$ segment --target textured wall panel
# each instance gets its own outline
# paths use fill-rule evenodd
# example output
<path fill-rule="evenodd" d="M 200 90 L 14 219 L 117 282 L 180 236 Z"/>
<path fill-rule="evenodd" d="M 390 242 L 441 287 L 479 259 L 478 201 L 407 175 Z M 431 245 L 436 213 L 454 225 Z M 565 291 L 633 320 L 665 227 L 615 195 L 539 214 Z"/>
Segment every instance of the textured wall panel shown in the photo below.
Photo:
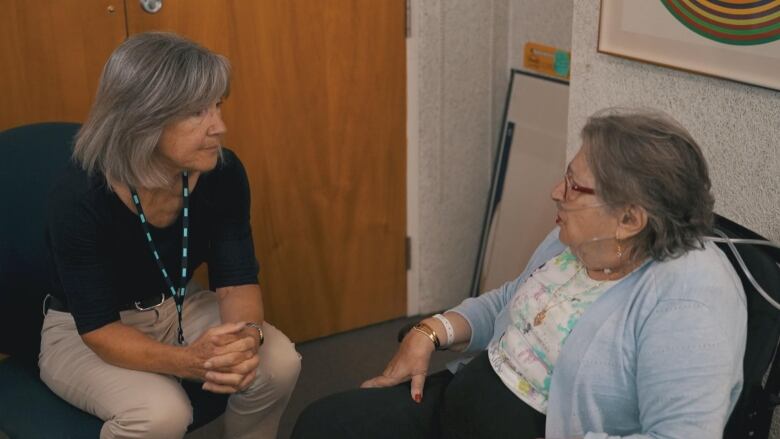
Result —
<path fill-rule="evenodd" d="M 488 189 L 494 134 L 492 80 L 494 73 L 494 30 L 505 35 L 507 24 L 494 23 L 493 5 L 502 1 L 427 0 L 417 3 L 422 10 L 415 16 L 420 17 L 418 40 L 419 68 L 418 74 L 419 118 L 419 255 L 419 312 L 427 312 L 455 305 L 467 295 L 477 248 L 483 210 Z"/>
<path fill-rule="evenodd" d="M 509 59 L 513 68 L 522 68 L 523 48 L 526 42 L 530 41 L 547 45 L 562 49 L 570 50 L 572 41 L 572 20 L 573 4 L 572 0 L 510 0 L 511 18 L 509 36 Z"/>
<path fill-rule="evenodd" d="M 418 256 L 418 313 L 439 310 L 455 305 L 467 297 L 476 258 L 498 136 L 504 108 L 510 68 L 520 67 L 522 46 L 528 40 L 550 44 L 566 49 L 570 48 L 572 4 L 571 0 L 423 0 L 415 3 L 416 34 L 419 66 L 417 76 L 419 110 L 418 193 Z"/>

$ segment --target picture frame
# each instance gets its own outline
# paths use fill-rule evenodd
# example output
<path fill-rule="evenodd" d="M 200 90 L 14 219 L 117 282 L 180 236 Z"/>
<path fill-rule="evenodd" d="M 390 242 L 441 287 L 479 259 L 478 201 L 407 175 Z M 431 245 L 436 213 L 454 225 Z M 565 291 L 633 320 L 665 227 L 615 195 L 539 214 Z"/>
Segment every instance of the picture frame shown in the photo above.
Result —
<path fill-rule="evenodd" d="M 493 168 L 489 197 L 483 219 L 482 232 L 470 290 L 471 298 L 498 287 L 505 282 L 518 276 L 526 265 L 536 247 L 555 226 L 556 205 L 550 198 L 550 189 L 561 180 L 565 171 L 568 121 L 569 81 L 512 68 L 505 106 L 501 131 Z"/>
<path fill-rule="evenodd" d="M 709 76 L 717 77 L 780 91 L 780 0 L 641 0 L 601 0 L 598 42 L 598 52 Z"/>

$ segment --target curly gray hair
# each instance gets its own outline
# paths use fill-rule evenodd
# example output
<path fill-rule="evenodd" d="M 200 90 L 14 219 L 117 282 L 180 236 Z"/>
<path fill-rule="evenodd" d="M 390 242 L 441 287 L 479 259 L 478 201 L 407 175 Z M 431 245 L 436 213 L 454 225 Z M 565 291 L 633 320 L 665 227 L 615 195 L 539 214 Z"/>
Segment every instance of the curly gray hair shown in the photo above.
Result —
<path fill-rule="evenodd" d="M 647 226 L 631 240 L 633 257 L 650 257 L 656 260 L 675 258 L 690 250 L 703 247 L 702 237 L 712 228 L 714 199 L 710 191 L 711 187 L 707 164 L 700 148 L 686 129 L 668 115 L 657 111 L 612 108 L 598 112 L 589 118 L 581 133 L 588 163 L 595 177 L 597 192 L 604 202 L 616 208 L 633 204 L 645 208 L 648 216 Z"/>
<path fill-rule="evenodd" d="M 197 112 L 229 93 L 230 66 L 227 59 L 191 41 L 171 33 L 150 32 L 134 35 L 117 47 L 104 66 L 96 96 L 88 118 L 76 136 L 73 158 L 90 174 L 100 172 L 108 179 L 132 186 L 151 188 L 165 186 L 171 183 L 155 153 L 164 127 L 175 120 Z"/>

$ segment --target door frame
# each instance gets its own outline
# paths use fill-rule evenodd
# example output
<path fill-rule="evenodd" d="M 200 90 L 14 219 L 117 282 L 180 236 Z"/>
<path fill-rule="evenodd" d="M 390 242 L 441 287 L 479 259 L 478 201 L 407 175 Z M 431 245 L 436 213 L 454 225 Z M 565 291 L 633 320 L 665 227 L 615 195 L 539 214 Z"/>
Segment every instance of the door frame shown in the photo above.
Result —
<path fill-rule="evenodd" d="M 419 215 L 420 211 L 419 200 L 419 128 L 420 114 L 418 84 L 419 69 L 418 59 L 419 25 L 421 21 L 417 15 L 420 9 L 418 4 L 419 0 L 407 0 L 406 72 L 406 83 L 407 91 L 406 102 L 407 108 L 406 135 L 407 141 L 406 162 L 407 170 L 406 174 L 407 232 L 407 301 L 407 316 L 412 316 L 420 314 L 420 260 Z"/>

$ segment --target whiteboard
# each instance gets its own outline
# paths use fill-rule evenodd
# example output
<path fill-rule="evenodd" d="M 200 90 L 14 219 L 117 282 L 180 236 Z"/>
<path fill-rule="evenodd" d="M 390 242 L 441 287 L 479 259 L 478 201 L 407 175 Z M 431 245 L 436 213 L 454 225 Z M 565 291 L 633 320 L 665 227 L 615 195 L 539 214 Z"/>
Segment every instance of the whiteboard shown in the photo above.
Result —
<path fill-rule="evenodd" d="M 484 223 L 479 255 L 472 284 L 472 297 L 498 287 L 507 281 L 514 279 L 522 272 L 536 247 L 555 226 L 556 209 L 550 195 L 552 189 L 561 179 L 565 169 L 569 90 L 567 82 L 513 69 L 511 78 L 500 144 L 494 168 L 490 197 Z"/>

